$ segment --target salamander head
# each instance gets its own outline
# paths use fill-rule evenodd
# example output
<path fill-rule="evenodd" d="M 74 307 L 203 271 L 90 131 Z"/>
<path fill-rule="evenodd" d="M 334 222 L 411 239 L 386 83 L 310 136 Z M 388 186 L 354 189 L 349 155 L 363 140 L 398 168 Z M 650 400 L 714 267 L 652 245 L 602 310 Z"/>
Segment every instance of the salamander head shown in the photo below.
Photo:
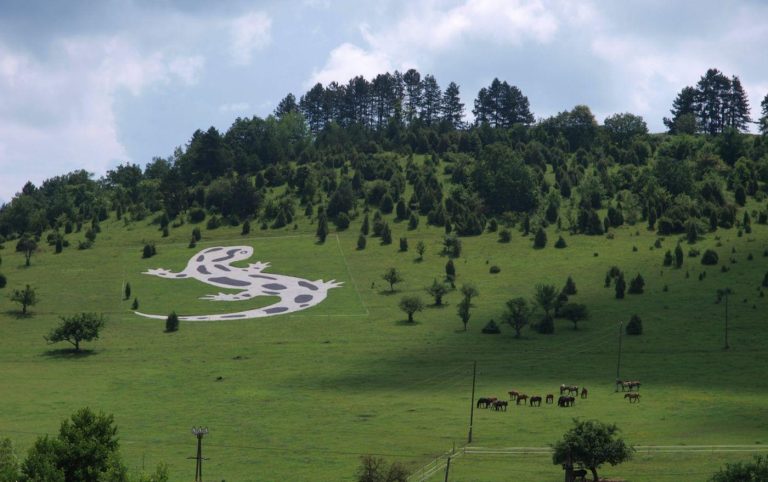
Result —
<path fill-rule="evenodd" d="M 221 263 L 229 263 L 246 259 L 252 256 L 253 252 L 253 248 L 249 246 L 231 246 L 227 247 L 222 247 L 210 248 L 203 251 L 197 259 L 198 262 L 204 260 Z"/>

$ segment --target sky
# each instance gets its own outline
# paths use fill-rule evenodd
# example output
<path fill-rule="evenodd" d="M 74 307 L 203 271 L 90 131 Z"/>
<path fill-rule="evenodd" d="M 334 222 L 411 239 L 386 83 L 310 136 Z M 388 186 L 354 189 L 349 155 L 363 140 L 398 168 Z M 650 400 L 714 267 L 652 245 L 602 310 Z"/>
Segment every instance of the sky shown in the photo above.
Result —
<path fill-rule="evenodd" d="M 442 87 L 453 81 L 459 84 L 468 115 L 477 92 L 497 77 L 519 87 L 529 99 L 534 116 L 541 119 L 580 104 L 588 104 L 600 123 L 609 115 L 626 111 L 643 116 L 652 132 L 663 131 L 663 122 L 679 89 L 696 83 L 710 66 L 740 78 L 749 96 L 753 119 L 760 116 L 760 102 L 768 92 L 768 2 L 703 0 L 580 0 L 297 0 L 293 1 L 185 0 L 0 0 L 0 203 L 8 201 L 28 180 L 39 185 L 44 179 L 82 168 L 99 177 L 122 162 L 144 165 L 156 157 L 169 157 L 177 146 L 185 146 L 195 130 L 214 126 L 224 132 L 237 117 L 267 116 L 289 91 L 298 97 L 316 82 L 345 81 L 358 74 L 370 79 L 378 73 L 411 68 L 434 75 Z"/>

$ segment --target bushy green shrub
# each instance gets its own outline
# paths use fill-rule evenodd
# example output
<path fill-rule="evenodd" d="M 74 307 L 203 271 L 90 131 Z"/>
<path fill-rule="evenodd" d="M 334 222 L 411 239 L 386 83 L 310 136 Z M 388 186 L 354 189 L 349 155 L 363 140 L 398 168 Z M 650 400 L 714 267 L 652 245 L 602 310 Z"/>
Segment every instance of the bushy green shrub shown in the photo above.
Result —
<path fill-rule="evenodd" d="M 554 245 L 555 248 L 562 249 L 567 247 L 567 244 L 565 240 L 562 236 L 559 236 L 558 239 Z"/>
<path fill-rule="evenodd" d="M 719 261 L 719 257 L 716 251 L 709 249 L 707 249 L 702 256 L 701 261 L 702 265 L 716 265 Z"/>
<path fill-rule="evenodd" d="M 178 331 L 179 327 L 179 319 L 177 315 L 174 310 L 167 318 L 165 325 L 165 331 L 171 333 L 169 332 L 174 332 Z"/>
<path fill-rule="evenodd" d="M 634 314 L 631 318 L 625 329 L 626 335 L 641 335 L 643 331 L 642 320 L 638 315 Z"/>
<path fill-rule="evenodd" d="M 499 266 L 495 265 L 493 265 L 489 268 L 489 272 L 492 274 L 496 274 L 500 273 L 501 270 Z"/>
<path fill-rule="evenodd" d="M 504 243 L 509 243 L 511 240 L 511 232 L 510 230 L 505 228 L 500 231 L 499 232 L 499 242 Z"/>

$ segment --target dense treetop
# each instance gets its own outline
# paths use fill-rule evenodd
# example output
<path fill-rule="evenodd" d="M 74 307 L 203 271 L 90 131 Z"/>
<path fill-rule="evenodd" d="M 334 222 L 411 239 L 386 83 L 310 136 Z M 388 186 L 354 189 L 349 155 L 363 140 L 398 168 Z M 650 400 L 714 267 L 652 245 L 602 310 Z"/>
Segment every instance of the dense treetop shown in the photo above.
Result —
<path fill-rule="evenodd" d="M 404 73 L 382 73 L 369 81 L 360 75 L 345 83 L 317 84 L 298 98 L 289 93 L 268 118 L 237 118 L 225 133 L 213 128 L 195 130 L 187 144 L 167 158 L 155 158 L 143 168 L 134 164 L 119 165 L 97 181 L 86 171 L 76 171 L 49 179 L 37 187 L 28 182 L 12 200 L 0 209 L 0 236 L 7 239 L 54 229 L 68 233 L 90 223 L 94 229 L 113 212 L 128 222 L 158 215 L 164 225 L 181 214 L 200 221 L 210 214 L 235 223 L 249 219 L 277 228 L 293 223 L 300 205 L 306 216 L 323 216 L 343 230 L 364 205 L 390 214 L 396 205 L 399 220 L 426 216 L 426 222 L 466 235 L 479 234 L 489 219 L 499 218 L 509 225 L 519 220 L 527 233 L 556 222 L 575 233 L 600 234 L 611 227 L 643 220 L 661 233 L 684 232 L 691 222 L 701 230 L 737 226 L 736 210 L 750 196 L 764 200 L 768 178 L 768 94 L 761 104 L 760 137 L 744 133 L 752 117 L 740 79 L 710 68 L 694 87 L 684 87 L 672 104 L 669 133 L 650 135 L 644 118 L 630 113 L 613 114 L 599 124 L 588 106 L 580 105 L 536 121 L 527 98 L 519 88 L 497 78 L 478 92 L 473 105 L 474 122 L 467 124 L 459 86 L 451 82 L 442 90 L 436 78 L 411 69 Z"/>

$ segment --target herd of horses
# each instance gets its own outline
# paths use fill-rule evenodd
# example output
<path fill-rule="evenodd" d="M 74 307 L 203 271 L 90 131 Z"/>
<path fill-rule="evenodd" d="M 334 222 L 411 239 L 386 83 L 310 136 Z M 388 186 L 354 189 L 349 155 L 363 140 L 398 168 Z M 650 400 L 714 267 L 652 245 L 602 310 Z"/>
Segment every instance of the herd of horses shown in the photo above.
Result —
<path fill-rule="evenodd" d="M 509 400 L 502 400 L 495 397 L 479 397 L 476 404 L 477 408 L 492 409 L 496 411 L 506 411 L 510 403 L 514 401 L 516 405 L 528 405 L 532 407 L 540 407 L 542 403 L 542 397 L 537 395 L 530 396 L 520 391 L 512 390 L 508 392 Z M 579 386 L 562 384 L 559 388 L 559 397 L 556 404 L 560 407 L 573 407 L 576 401 L 576 397 L 583 399 L 588 399 L 588 388 L 582 386 L 580 391 Z M 628 399 L 629 403 L 638 403 L 640 399 L 639 391 L 641 383 L 635 380 L 616 380 L 617 391 L 620 386 L 622 392 L 627 391 L 624 396 L 624 399 Z M 544 399 L 546 404 L 554 404 L 554 394 L 547 394 Z"/>
<path fill-rule="evenodd" d="M 480 397 L 477 401 L 476 408 L 491 408 L 497 411 L 506 411 L 510 402 L 514 401 L 516 405 L 528 405 L 532 407 L 540 407 L 543 399 L 548 404 L 554 404 L 554 394 L 547 394 L 544 399 L 539 395 L 530 396 L 519 391 L 512 390 L 508 392 L 509 400 L 501 400 L 496 397 Z M 576 397 L 580 395 L 582 399 L 588 398 L 588 389 L 583 386 L 579 392 L 579 387 L 575 385 L 566 385 L 564 384 L 560 386 L 560 395 L 557 401 L 558 407 L 571 407 L 575 405 Z"/>

